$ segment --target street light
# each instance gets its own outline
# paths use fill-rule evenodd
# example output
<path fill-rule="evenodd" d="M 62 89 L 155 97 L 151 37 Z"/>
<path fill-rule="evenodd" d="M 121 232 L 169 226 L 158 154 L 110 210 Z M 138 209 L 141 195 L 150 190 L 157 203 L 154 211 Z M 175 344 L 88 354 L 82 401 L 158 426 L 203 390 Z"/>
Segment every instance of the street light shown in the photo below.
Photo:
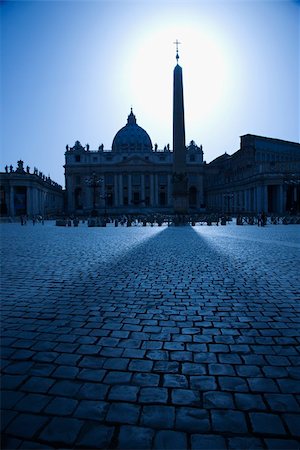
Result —
<path fill-rule="evenodd" d="M 96 217 L 97 216 L 96 203 L 96 190 L 103 182 L 103 178 L 98 178 L 98 177 L 94 171 L 93 174 L 85 179 L 85 183 L 93 189 L 93 210 L 91 211 L 91 215 L 92 217 Z"/>
<path fill-rule="evenodd" d="M 228 208 L 227 212 L 229 216 L 230 213 L 230 200 L 234 198 L 234 195 L 232 194 L 223 194 L 224 201 L 225 200 L 227 199 L 228 201 Z M 227 202 L 223 202 L 225 203 Z"/>

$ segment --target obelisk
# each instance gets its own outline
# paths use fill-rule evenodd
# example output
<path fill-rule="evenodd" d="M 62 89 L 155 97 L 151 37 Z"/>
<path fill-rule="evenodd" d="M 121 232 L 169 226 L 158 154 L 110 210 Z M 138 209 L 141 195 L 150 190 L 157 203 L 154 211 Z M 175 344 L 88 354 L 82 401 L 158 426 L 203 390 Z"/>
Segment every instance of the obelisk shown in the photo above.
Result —
<path fill-rule="evenodd" d="M 184 110 L 183 92 L 182 69 L 178 63 L 179 56 L 178 51 L 178 40 L 176 40 L 176 57 L 177 63 L 174 69 L 173 82 L 173 201 L 173 209 L 175 214 L 182 215 L 186 214 L 188 211 L 188 196 L 187 181 L 186 158 L 185 133 Z"/>

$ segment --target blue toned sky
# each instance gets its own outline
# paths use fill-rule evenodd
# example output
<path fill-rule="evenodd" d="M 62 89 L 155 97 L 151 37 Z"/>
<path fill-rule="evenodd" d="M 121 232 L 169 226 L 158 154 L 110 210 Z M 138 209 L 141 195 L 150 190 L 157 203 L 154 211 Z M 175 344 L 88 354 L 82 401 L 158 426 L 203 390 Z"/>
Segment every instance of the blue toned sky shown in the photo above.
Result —
<path fill-rule="evenodd" d="M 239 136 L 249 133 L 299 142 L 299 59 L 299 2 L 286 0 L 262 1 L 141 0 L 49 1 L 3 1 L 1 6 L 1 171 L 21 158 L 32 170 L 34 166 L 64 186 L 64 155 L 66 144 L 72 146 L 77 138 L 84 145 L 88 143 L 93 151 L 103 142 L 105 149 L 110 149 L 115 134 L 125 124 L 132 105 L 138 123 L 149 133 L 153 143 L 162 148 L 169 142 L 172 148 L 172 84 L 173 68 L 176 62 L 173 42 L 177 39 L 181 42 L 179 62 L 183 69 L 186 128 L 186 139 L 203 145 L 204 158 L 208 162 L 226 151 L 229 155 L 239 148 Z"/>

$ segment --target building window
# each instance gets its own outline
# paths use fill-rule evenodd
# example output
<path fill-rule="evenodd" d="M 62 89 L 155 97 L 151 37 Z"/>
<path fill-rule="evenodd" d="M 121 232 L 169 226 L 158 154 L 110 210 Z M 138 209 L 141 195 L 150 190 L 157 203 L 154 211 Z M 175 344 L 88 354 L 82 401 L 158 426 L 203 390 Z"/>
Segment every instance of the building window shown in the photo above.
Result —
<path fill-rule="evenodd" d="M 195 155 L 190 155 L 190 162 L 195 162 Z"/>
<path fill-rule="evenodd" d="M 93 162 L 97 162 L 97 157 L 93 157 Z"/>
<path fill-rule="evenodd" d="M 80 184 L 81 182 L 81 177 L 78 175 L 76 175 L 75 178 L 75 182 L 76 184 Z"/>
<path fill-rule="evenodd" d="M 80 158 L 81 160 L 80 156 L 81 155 L 75 155 L 75 162 L 80 162 Z"/>

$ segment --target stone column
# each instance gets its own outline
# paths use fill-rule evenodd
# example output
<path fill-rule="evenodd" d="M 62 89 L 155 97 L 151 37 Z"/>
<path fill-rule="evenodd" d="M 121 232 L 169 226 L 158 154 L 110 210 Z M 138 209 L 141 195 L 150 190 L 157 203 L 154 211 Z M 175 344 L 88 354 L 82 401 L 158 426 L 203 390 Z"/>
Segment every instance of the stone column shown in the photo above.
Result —
<path fill-rule="evenodd" d="M 15 215 L 14 196 L 14 187 L 12 186 L 10 186 L 9 191 L 9 216 L 10 216 L 14 217 Z"/>
<path fill-rule="evenodd" d="M 158 206 L 158 174 L 155 174 L 154 177 L 154 202 L 155 206 Z"/>
<path fill-rule="evenodd" d="M 284 213 L 284 192 L 283 185 L 279 185 L 278 188 L 278 211 L 280 214 Z"/>
<path fill-rule="evenodd" d="M 268 211 L 268 186 L 262 186 L 262 209 L 266 214 Z"/>
<path fill-rule="evenodd" d="M 168 175 L 167 178 L 167 206 L 169 207 L 173 206 L 172 197 L 172 175 Z"/>
<path fill-rule="evenodd" d="M 153 207 L 154 205 L 154 175 L 152 174 L 150 174 L 150 207 Z"/>
<path fill-rule="evenodd" d="M 132 204 L 132 175 L 130 174 L 128 174 L 128 203 L 130 207 Z"/>
<path fill-rule="evenodd" d="M 116 173 L 114 176 L 114 206 L 117 207 L 119 206 L 119 197 L 118 180 L 118 176 Z"/>
<path fill-rule="evenodd" d="M 143 201 L 142 206 L 145 206 L 145 176 L 142 172 L 141 175 L 141 200 Z"/>
<path fill-rule="evenodd" d="M 119 181 L 119 205 L 122 206 L 123 204 L 123 181 L 122 174 L 120 174 L 118 175 Z"/>
<path fill-rule="evenodd" d="M 27 211 L 27 215 L 29 215 L 29 217 L 32 213 L 32 187 L 28 186 L 27 189 L 26 195 Z"/>

